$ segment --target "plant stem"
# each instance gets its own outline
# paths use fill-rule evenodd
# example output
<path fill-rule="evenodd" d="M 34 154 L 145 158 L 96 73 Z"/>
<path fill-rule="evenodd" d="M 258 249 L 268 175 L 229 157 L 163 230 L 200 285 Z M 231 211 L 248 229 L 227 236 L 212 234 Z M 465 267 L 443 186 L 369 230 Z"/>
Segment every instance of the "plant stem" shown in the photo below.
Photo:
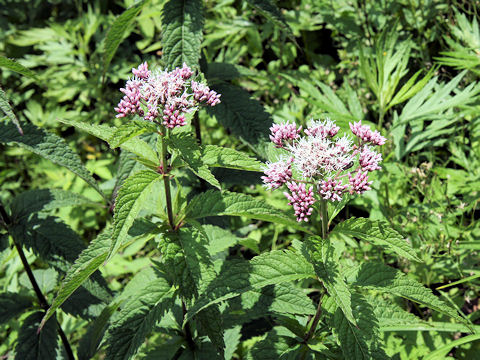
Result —
<path fill-rule="evenodd" d="M 34 276 L 31 268 L 27 260 L 22 248 L 15 240 L 12 235 L 13 243 L 20 257 L 22 263 L 33 288 L 39 302 L 40 306 L 43 310 L 48 311 L 49 305 L 40 288 Z M 69 360 L 75 360 L 72 350 L 67 337 L 66 336 L 57 319 L 57 330 L 59 334 L 63 344 Z M 0 216 L 5 224 L 8 232 L 8 226 L 12 224 L 11 220 L 2 204 L 0 202 Z"/>
<path fill-rule="evenodd" d="M 162 136 L 162 153 L 161 164 L 163 173 L 163 177 L 165 190 L 166 205 L 167 209 L 167 213 L 169 224 L 171 229 L 175 229 L 175 224 L 173 216 L 173 210 L 171 196 L 169 169 L 166 158 L 167 158 L 167 148 L 165 143 L 164 136 Z M 166 133 L 167 129 L 165 132 Z"/>
<path fill-rule="evenodd" d="M 194 350 L 195 346 L 195 342 L 194 342 L 190 327 L 190 324 L 187 322 L 185 325 L 185 337 L 188 345 L 191 350 Z M 182 303 L 183 317 L 185 318 L 187 311 L 186 306 L 184 301 L 182 299 Z"/>
<path fill-rule="evenodd" d="M 193 124 L 195 130 L 195 134 L 197 139 L 198 144 L 200 145 L 202 144 L 201 131 L 199 119 L 198 114 L 198 112 L 194 112 L 196 113 L 193 115 L 192 125 Z"/>
<path fill-rule="evenodd" d="M 328 232 L 328 205 L 327 201 L 322 199 L 320 205 L 322 229 L 322 239 L 326 239 Z M 320 320 L 322 308 L 321 306 L 322 302 L 322 297 L 320 297 L 316 312 L 311 325 L 307 333 L 304 338 L 304 342 L 307 343 L 314 333 Z"/>

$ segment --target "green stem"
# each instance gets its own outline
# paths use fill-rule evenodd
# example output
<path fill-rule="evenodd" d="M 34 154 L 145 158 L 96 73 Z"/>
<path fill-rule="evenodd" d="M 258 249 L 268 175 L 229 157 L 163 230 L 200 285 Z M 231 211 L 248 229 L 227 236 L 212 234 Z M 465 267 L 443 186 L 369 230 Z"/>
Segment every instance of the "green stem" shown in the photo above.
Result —
<path fill-rule="evenodd" d="M 202 143 L 201 133 L 201 129 L 198 114 L 198 112 L 194 112 L 196 113 L 193 115 L 192 125 L 193 124 L 195 130 L 195 134 L 197 139 L 198 144 L 201 145 Z"/>
<path fill-rule="evenodd" d="M 33 272 L 27 260 L 22 248 L 15 240 L 12 235 L 13 243 L 20 257 L 22 263 L 33 288 L 39 302 L 40 306 L 43 310 L 48 311 L 49 305 L 40 288 L 33 274 Z M 60 336 L 69 360 L 75 360 L 71 347 L 67 338 L 60 325 L 57 320 L 57 330 Z M 0 217 L 5 225 L 8 232 L 8 227 L 12 224 L 11 220 L 2 204 L 0 202 Z"/>
<path fill-rule="evenodd" d="M 162 136 L 162 154 L 161 163 L 163 174 L 165 193 L 167 212 L 168 219 L 169 223 L 171 229 L 175 229 L 175 224 L 173 214 L 173 210 L 171 196 L 170 179 L 169 172 L 170 170 L 168 166 L 167 159 L 167 147 L 165 143 L 165 138 L 166 137 Z M 165 130 L 165 134 L 166 132 L 168 130 Z"/>
<path fill-rule="evenodd" d="M 322 228 L 322 239 L 326 239 L 328 232 L 328 205 L 327 201 L 322 199 L 320 203 L 321 218 Z M 313 335 L 315 331 L 320 320 L 321 316 L 322 306 L 321 308 L 322 301 L 322 297 L 320 297 L 316 312 L 311 325 L 307 333 L 304 338 L 304 342 L 307 343 Z"/>

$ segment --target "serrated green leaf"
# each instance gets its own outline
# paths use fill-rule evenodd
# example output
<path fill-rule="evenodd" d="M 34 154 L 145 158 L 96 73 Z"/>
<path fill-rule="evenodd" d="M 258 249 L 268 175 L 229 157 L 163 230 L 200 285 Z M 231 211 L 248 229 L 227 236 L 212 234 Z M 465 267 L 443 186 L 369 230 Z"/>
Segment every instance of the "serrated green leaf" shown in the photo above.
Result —
<path fill-rule="evenodd" d="M 380 263 L 375 263 L 369 262 L 362 265 L 358 270 L 353 284 L 360 287 L 374 290 L 402 297 L 419 304 L 430 308 L 465 324 L 465 320 L 457 314 L 456 310 L 451 307 L 434 295 L 431 290 L 414 280 L 409 278 L 404 274 L 398 270 Z"/>
<path fill-rule="evenodd" d="M 138 138 L 133 138 L 119 145 L 121 148 L 136 155 L 139 159 L 143 159 L 145 163 L 149 164 L 153 168 L 157 167 L 159 164 L 158 156 L 154 150 L 144 141 Z M 114 128 L 104 124 L 91 124 L 84 122 L 62 119 L 57 119 L 61 122 L 68 125 L 73 126 L 107 142 L 112 136 L 115 130 Z"/>
<path fill-rule="evenodd" d="M 343 312 L 337 309 L 334 316 L 334 327 L 340 342 L 342 351 L 346 359 L 357 359 L 361 360 L 382 359 L 389 359 L 377 343 L 378 324 L 370 304 L 359 294 L 352 295 L 352 306 L 354 310 L 357 326 L 354 326 L 345 316 Z"/>
<path fill-rule="evenodd" d="M 391 228 L 387 222 L 362 218 L 351 218 L 338 224 L 333 231 L 345 235 L 358 238 L 365 241 L 373 243 L 374 245 L 381 246 L 388 252 L 402 256 L 410 260 L 421 262 L 415 251 L 403 236 Z"/>
<path fill-rule="evenodd" d="M 187 321 L 200 311 L 211 305 L 216 304 L 224 300 L 232 298 L 254 289 L 259 289 L 265 286 L 270 285 L 278 284 L 295 280 L 316 277 L 313 268 L 301 255 L 291 251 L 274 251 L 257 256 L 248 262 L 226 261 L 219 275 L 214 279 L 188 312 L 185 322 Z"/>
<path fill-rule="evenodd" d="M 167 143 L 171 151 L 177 154 L 197 176 L 198 176 L 219 189 L 221 188 L 217 179 L 216 179 L 203 161 L 202 156 L 202 150 L 195 139 L 192 134 L 184 132 L 172 133 L 167 139 Z"/>
<path fill-rule="evenodd" d="M 136 354 L 139 348 L 146 338 L 154 329 L 156 322 L 159 321 L 165 312 L 172 304 L 175 294 L 175 290 L 161 273 L 156 271 L 155 276 L 151 281 L 144 283 L 142 288 L 138 290 L 137 294 L 126 303 L 108 330 L 107 341 L 108 346 L 105 360 L 125 360 L 133 358 Z"/>
<path fill-rule="evenodd" d="M 35 72 L 27 68 L 14 60 L 6 58 L 7 57 L 1 56 L 0 57 L 0 67 L 6 68 L 12 71 L 16 72 L 33 79 L 37 79 L 37 76 Z"/>
<path fill-rule="evenodd" d="M 5 293 L 0 294 L 0 324 L 6 323 L 11 319 L 19 315 L 32 305 L 32 299 L 29 297 L 20 294 L 8 292 L 3 292 Z"/>
<path fill-rule="evenodd" d="M 52 133 L 50 133 L 29 123 L 21 122 L 21 126 L 23 130 L 23 135 L 19 133 L 15 125 L 10 123 L 8 124 L 0 122 L 0 142 L 11 144 L 13 143 L 47 159 L 54 163 L 64 167 L 71 171 L 83 179 L 105 198 L 105 196 L 98 186 L 95 180 L 84 166 L 81 161 L 78 155 L 70 149 L 70 148 L 62 138 Z"/>
<path fill-rule="evenodd" d="M 230 148 L 226 148 L 213 145 L 207 145 L 202 147 L 202 152 L 201 159 L 204 164 L 210 167 L 219 167 L 242 170 L 249 171 L 262 171 L 262 163 L 242 152 Z"/>
<path fill-rule="evenodd" d="M 13 110 L 10 105 L 7 97 L 5 93 L 1 87 L 0 88 L 0 108 L 5 114 L 7 116 L 1 119 L 0 120 L 4 122 L 8 119 L 13 123 L 15 124 L 20 134 L 24 134 L 19 121 L 13 111 Z M 1 58 L 0 56 L 0 60 L 1 62 Z"/>
<path fill-rule="evenodd" d="M 225 343 L 225 360 L 229 360 L 232 359 L 233 355 L 235 352 L 239 343 L 240 343 L 241 335 L 241 326 L 235 326 L 237 327 L 230 328 L 225 331 L 224 339 Z"/>
<path fill-rule="evenodd" d="M 163 59 L 169 68 L 181 67 L 184 63 L 193 68 L 197 68 L 200 55 L 200 50 L 203 37 L 203 24 L 204 20 L 203 13 L 203 2 L 200 0 L 171 0 L 164 4 L 162 15 L 162 25 Z"/>
<path fill-rule="evenodd" d="M 52 359 L 56 359 L 56 354 L 58 345 L 57 326 L 56 320 L 53 318 L 48 321 L 42 331 L 38 333 L 38 326 L 43 316 L 43 312 L 34 312 L 25 319 L 20 329 L 15 350 L 15 360 L 29 360 Z"/>
<path fill-rule="evenodd" d="M 426 360 L 440 360 L 445 359 L 447 354 L 455 347 L 471 342 L 480 340 L 480 334 L 473 334 L 456 340 L 442 346 L 438 348 L 434 351 L 427 355 L 422 359 Z"/>
<path fill-rule="evenodd" d="M 268 332 L 265 338 L 254 345 L 248 353 L 247 359 L 252 360 L 258 359 L 273 360 L 295 360 L 301 358 L 301 347 L 297 339 L 289 336 L 285 336 L 278 333 L 276 327 L 274 329 Z"/>
<path fill-rule="evenodd" d="M 49 211 L 63 207 L 84 205 L 87 204 L 94 204 L 92 201 L 78 194 L 58 189 L 38 189 L 26 191 L 15 197 L 10 205 L 13 222 L 19 221 L 33 213 L 44 211 Z"/>
<path fill-rule="evenodd" d="M 41 326 L 43 326 L 46 322 L 65 301 L 91 276 L 101 265 L 106 259 L 110 246 L 111 232 L 106 232 L 101 234 L 95 239 L 94 239 L 86 249 L 81 252 L 78 258 L 72 266 L 68 269 L 67 273 L 53 302 L 42 320 Z"/>
<path fill-rule="evenodd" d="M 104 49 L 103 68 L 103 72 L 106 72 L 113 57 L 125 35 L 125 33 L 130 27 L 135 18 L 140 12 L 145 4 L 148 3 L 148 0 L 144 0 L 136 3 L 123 12 L 120 16 L 117 17 L 112 25 L 108 31 L 105 41 Z"/>
<path fill-rule="evenodd" d="M 263 201 L 254 198 L 245 194 L 226 192 L 222 192 L 210 190 L 193 198 L 188 205 L 185 211 L 186 215 L 186 220 L 193 219 L 202 218 L 210 216 L 228 215 L 233 216 L 243 216 L 250 218 L 268 221 L 289 226 L 302 231 L 310 232 L 294 220 L 275 209 Z"/>
<path fill-rule="evenodd" d="M 112 237 L 112 241 L 107 259 L 108 260 L 115 254 L 126 238 L 129 230 L 142 207 L 144 200 L 150 195 L 152 188 L 158 181 L 162 180 L 160 174 L 149 170 L 145 170 L 134 174 L 125 181 L 120 189 L 116 199 L 114 217 L 114 227 Z"/>
<path fill-rule="evenodd" d="M 243 239 L 236 236 L 229 231 L 220 227 L 212 225 L 202 225 L 203 231 L 208 238 L 208 246 L 207 244 L 208 253 L 212 256 L 219 253 L 240 242 Z"/>
<path fill-rule="evenodd" d="M 114 130 L 108 141 L 112 149 L 118 147 L 122 144 L 129 140 L 146 132 L 157 132 L 157 127 L 151 122 L 143 120 L 134 119 L 127 122 L 123 124 L 119 127 Z"/>
<path fill-rule="evenodd" d="M 319 238 L 310 237 L 306 243 L 307 246 L 306 257 L 313 265 L 317 275 L 327 290 L 328 293 L 340 308 L 344 315 L 352 324 L 356 325 L 356 321 L 353 315 L 351 301 L 351 293 L 345 282 L 343 274 L 341 274 L 338 266 L 332 258 L 333 249 L 327 240 Z"/>
<path fill-rule="evenodd" d="M 221 103 L 213 107 L 208 107 L 207 110 L 211 115 L 215 116 L 218 122 L 234 135 L 247 143 L 259 154 L 264 155 L 266 146 L 269 141 L 270 128 L 273 122 L 272 118 L 258 101 L 252 98 L 248 92 L 236 86 L 228 84 L 217 84 L 210 87 L 221 95 Z"/>

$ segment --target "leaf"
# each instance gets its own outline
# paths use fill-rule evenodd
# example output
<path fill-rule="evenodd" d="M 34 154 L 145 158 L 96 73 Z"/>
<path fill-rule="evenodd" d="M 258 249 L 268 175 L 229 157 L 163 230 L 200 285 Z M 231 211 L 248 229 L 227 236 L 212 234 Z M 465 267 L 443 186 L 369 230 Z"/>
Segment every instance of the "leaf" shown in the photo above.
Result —
<path fill-rule="evenodd" d="M 207 224 L 202 226 L 203 231 L 208 238 L 208 242 L 207 246 L 208 252 L 211 256 L 215 255 L 242 241 L 243 239 L 236 236 L 229 231 L 225 229 L 221 228 L 217 226 Z"/>
<path fill-rule="evenodd" d="M 108 141 L 112 149 L 118 147 L 125 142 L 133 138 L 146 132 L 152 132 L 152 133 L 157 131 L 157 127 L 151 122 L 143 120 L 133 119 L 135 120 L 130 120 L 114 130 Z"/>
<path fill-rule="evenodd" d="M 121 144 L 119 147 L 136 155 L 154 168 L 159 165 L 158 155 L 156 153 L 146 142 L 138 138 L 132 138 Z M 107 142 L 112 136 L 115 130 L 114 128 L 104 124 L 99 125 L 97 124 L 89 124 L 89 123 L 63 119 L 57 119 L 61 122 L 68 125 L 73 126 Z"/>
<path fill-rule="evenodd" d="M 112 241 L 107 259 L 107 262 L 114 255 L 125 240 L 127 236 L 128 232 L 140 210 L 145 200 L 151 193 L 154 184 L 162 179 L 159 174 L 149 170 L 145 170 L 134 174 L 125 181 L 119 191 L 115 205 L 114 219 Z"/>
<path fill-rule="evenodd" d="M 210 167 L 219 167 L 242 170 L 249 171 L 262 171 L 262 163 L 242 152 L 230 148 L 226 148 L 213 145 L 207 145 L 202 147 L 202 154 L 201 159 L 204 164 Z"/>
<path fill-rule="evenodd" d="M 9 59 L 3 56 L 0 56 L 0 67 L 6 68 L 12 71 L 16 72 L 33 79 L 37 79 L 37 76 L 35 72 L 29 69 L 12 59 Z"/>
<path fill-rule="evenodd" d="M 56 359 L 57 347 L 58 347 L 57 324 L 55 319 L 51 319 L 45 326 L 41 332 L 38 332 L 38 326 L 44 313 L 39 311 L 31 314 L 25 319 L 19 331 L 17 342 L 15 349 L 15 359 L 22 360 Z"/>
<path fill-rule="evenodd" d="M 68 269 L 67 273 L 60 286 L 60 288 L 53 302 L 42 320 L 41 328 L 46 322 L 65 301 L 91 276 L 101 265 L 106 260 L 110 246 L 111 231 L 106 232 L 101 234 L 93 240 L 87 248 L 81 252 L 78 258 L 72 266 Z"/>
<path fill-rule="evenodd" d="M 270 115 L 257 100 L 253 99 L 248 92 L 236 86 L 228 84 L 217 84 L 210 87 L 221 95 L 221 103 L 213 107 L 208 107 L 207 111 L 216 118 L 218 122 L 234 135 L 251 146 L 258 154 L 265 154 L 265 146 L 269 141 L 270 128 L 273 122 Z"/>
<path fill-rule="evenodd" d="M 18 133 L 18 129 L 12 124 L 7 124 L 0 122 L 0 142 L 11 144 L 15 144 L 28 150 L 40 156 L 68 169 L 80 177 L 93 187 L 99 193 L 105 198 L 105 196 L 98 186 L 95 180 L 84 166 L 81 161 L 78 155 L 74 153 L 62 138 L 52 133 L 50 133 L 29 123 L 21 122 L 21 126 L 23 130 L 23 135 Z"/>
<path fill-rule="evenodd" d="M 197 68 L 203 36 L 203 24 L 204 20 L 203 13 L 203 2 L 200 0 L 170 0 L 163 6 L 162 17 L 162 31 L 163 53 L 162 58 L 169 68 L 181 67 L 184 63 L 193 68 Z"/>
<path fill-rule="evenodd" d="M 154 277 L 149 281 L 144 283 L 134 297 L 130 297 L 126 304 L 123 307 L 115 320 L 108 329 L 107 340 L 108 347 L 107 348 L 106 360 L 125 360 L 134 358 L 139 348 L 146 338 L 154 329 L 155 324 L 159 321 L 167 309 L 171 307 L 175 294 L 175 290 L 160 272 L 156 271 Z"/>
<path fill-rule="evenodd" d="M 19 315 L 32 305 L 32 298 L 16 293 L 9 292 L 5 292 L 0 294 L 0 324 L 6 323 L 11 319 Z"/>
<path fill-rule="evenodd" d="M 120 16 L 116 18 L 114 22 L 108 31 L 105 40 L 104 50 L 103 65 L 103 70 L 104 74 L 105 74 L 113 57 L 125 35 L 125 33 L 130 27 L 136 16 L 139 14 L 143 7 L 148 1 L 143 0 L 136 3 L 123 12 Z"/>
<path fill-rule="evenodd" d="M 78 194 L 67 191 L 56 189 L 37 189 L 26 191 L 15 197 L 10 205 L 13 223 L 14 222 L 21 220 L 36 212 L 53 210 L 63 207 L 84 205 L 85 204 L 94 204 L 92 201 Z"/>
<path fill-rule="evenodd" d="M 316 273 L 319 278 L 327 290 L 328 293 L 343 312 L 345 317 L 353 324 L 356 325 L 356 321 L 353 315 L 351 301 L 351 294 L 345 282 L 343 274 L 340 273 L 337 263 L 332 258 L 333 249 L 328 241 L 317 237 L 310 237 L 306 243 L 306 247 L 308 250 L 305 255 L 309 262 L 313 264 Z"/>
<path fill-rule="evenodd" d="M 87 331 L 80 341 L 78 348 L 77 355 L 79 360 L 88 360 L 92 359 L 97 352 L 97 350 L 101 342 L 111 317 L 114 315 L 120 305 L 120 302 L 113 302 L 113 303 L 105 307 L 100 315 L 94 321 L 89 324 Z"/>
<path fill-rule="evenodd" d="M 171 151 L 179 155 L 180 157 L 195 174 L 220 190 L 220 185 L 206 165 L 202 160 L 202 151 L 195 138 L 190 133 L 181 132 L 172 134 L 167 139 L 167 143 Z"/>
<path fill-rule="evenodd" d="M 448 353 L 455 347 L 471 342 L 480 340 L 480 334 L 473 334 L 456 340 L 442 346 L 436 349 L 432 352 L 427 355 L 422 359 L 426 360 L 440 360 L 445 359 Z"/>
<path fill-rule="evenodd" d="M 13 111 L 8 101 L 8 99 L 5 93 L 1 87 L 0 88 L 0 109 L 5 113 L 6 117 L 3 118 L 0 120 L 5 121 L 7 117 L 11 121 L 15 124 L 17 128 L 19 133 L 23 135 L 23 131 L 20 125 L 20 123 Z M 1 58 L 0 56 L 0 60 L 1 62 Z"/>
<path fill-rule="evenodd" d="M 247 3 L 253 7 L 257 10 L 269 20 L 279 27 L 280 29 L 284 31 L 291 40 L 296 43 L 296 41 L 292 31 L 279 8 L 275 4 L 272 0 L 247 0 Z"/>
<path fill-rule="evenodd" d="M 289 336 L 281 335 L 278 331 L 278 326 L 272 330 L 268 332 L 266 338 L 254 344 L 249 352 L 247 359 L 252 360 L 258 359 L 273 360 L 295 360 L 301 358 L 300 345 L 296 339 Z"/>
<path fill-rule="evenodd" d="M 355 237 L 382 247 L 388 252 L 402 256 L 410 260 L 421 262 L 415 251 L 407 241 L 396 231 L 390 228 L 389 224 L 383 221 L 377 221 L 364 218 L 351 218 L 338 224 L 333 231 L 343 235 Z"/>
<path fill-rule="evenodd" d="M 345 316 L 343 312 L 338 308 L 334 315 L 334 327 L 340 342 L 342 351 L 346 359 L 363 359 L 367 360 L 376 359 L 389 359 L 377 343 L 378 335 L 378 324 L 370 304 L 359 294 L 352 295 L 352 308 L 353 306 L 357 326 L 354 326 Z"/>
<path fill-rule="evenodd" d="M 451 307 L 434 295 L 431 290 L 414 280 L 409 278 L 400 271 L 380 263 L 369 262 L 362 265 L 359 269 L 353 284 L 360 287 L 374 290 L 402 297 L 432 309 L 450 317 L 464 324 L 465 320 L 459 316 L 455 309 Z"/>
<path fill-rule="evenodd" d="M 311 278 L 315 276 L 312 266 L 300 255 L 291 251 L 273 251 L 257 256 L 248 262 L 244 261 L 226 261 L 223 266 L 222 270 L 217 277 L 209 285 L 203 293 L 190 309 L 185 320 L 185 323 L 200 311 L 212 305 L 237 296 L 248 291 L 261 288 L 268 285 L 278 284 L 300 279 Z"/>
<path fill-rule="evenodd" d="M 214 190 L 210 190 L 194 197 L 189 203 L 185 211 L 186 220 L 191 219 L 203 218 L 210 216 L 228 215 L 233 216 L 244 216 L 248 218 L 269 221 L 275 223 L 287 225 L 302 231 L 310 232 L 294 220 L 280 212 L 261 200 L 258 200 L 248 195 L 244 194 L 227 192 L 219 192 Z"/>

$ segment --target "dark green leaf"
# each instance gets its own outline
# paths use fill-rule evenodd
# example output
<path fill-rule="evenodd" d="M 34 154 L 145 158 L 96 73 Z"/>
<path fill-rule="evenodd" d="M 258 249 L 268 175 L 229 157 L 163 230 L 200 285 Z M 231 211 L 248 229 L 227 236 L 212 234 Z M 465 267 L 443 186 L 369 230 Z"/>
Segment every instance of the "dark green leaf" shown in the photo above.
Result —
<path fill-rule="evenodd" d="M 181 67 L 184 63 L 193 68 L 198 67 L 198 61 L 200 57 L 200 50 L 203 37 L 203 1 L 199 0 L 170 0 L 163 6 L 162 19 L 163 60 L 169 68 Z"/>
<path fill-rule="evenodd" d="M 108 141 L 112 149 L 118 147 L 122 144 L 129 140 L 146 132 L 157 132 L 157 127 L 153 123 L 145 120 L 133 119 L 123 124 L 119 127 L 115 129 L 113 133 L 110 137 Z"/>
<path fill-rule="evenodd" d="M 152 332 L 157 321 L 159 321 L 165 312 L 172 304 L 176 292 L 161 273 L 157 271 L 154 277 L 149 281 L 144 283 L 135 295 L 128 300 L 108 330 L 107 341 L 108 345 L 106 359 L 120 359 L 125 360 L 133 358 L 148 335 Z"/>
<path fill-rule="evenodd" d="M 63 139 L 56 135 L 39 128 L 29 123 L 24 122 L 20 123 L 23 130 L 23 135 L 19 133 L 15 125 L 11 123 L 7 124 L 0 122 L 0 142 L 18 145 L 55 163 L 68 169 L 83 179 L 100 193 L 104 198 L 105 196 L 98 186 L 95 180 L 84 166 L 76 153 L 72 151 Z"/>
<path fill-rule="evenodd" d="M 38 332 L 39 324 L 43 316 L 43 312 L 35 312 L 28 316 L 24 321 L 18 335 L 17 344 L 15 348 L 15 360 L 33 360 L 56 359 L 57 348 L 58 344 L 57 325 L 55 318 L 50 319 L 46 324 L 41 332 Z"/>

